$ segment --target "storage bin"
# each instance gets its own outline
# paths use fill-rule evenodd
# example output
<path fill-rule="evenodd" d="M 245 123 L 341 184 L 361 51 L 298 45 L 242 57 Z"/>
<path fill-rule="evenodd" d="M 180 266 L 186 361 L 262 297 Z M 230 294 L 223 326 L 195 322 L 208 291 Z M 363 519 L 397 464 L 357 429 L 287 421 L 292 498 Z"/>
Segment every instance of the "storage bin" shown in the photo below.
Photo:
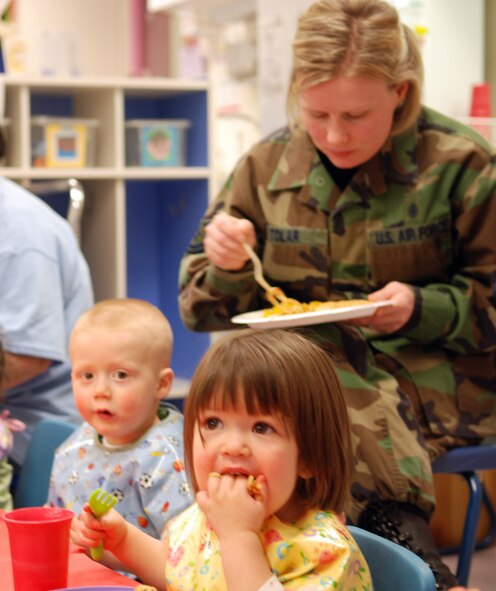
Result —
<path fill-rule="evenodd" d="M 32 166 L 53 168 L 66 167 L 90 167 L 95 166 L 96 132 L 99 122 L 92 119 L 66 118 L 43 116 L 31 117 L 31 154 Z"/>
<path fill-rule="evenodd" d="M 126 166 L 152 167 L 185 166 L 186 162 L 185 154 L 186 146 L 186 131 L 190 124 L 188 120 L 128 120 L 125 125 L 126 147 Z"/>

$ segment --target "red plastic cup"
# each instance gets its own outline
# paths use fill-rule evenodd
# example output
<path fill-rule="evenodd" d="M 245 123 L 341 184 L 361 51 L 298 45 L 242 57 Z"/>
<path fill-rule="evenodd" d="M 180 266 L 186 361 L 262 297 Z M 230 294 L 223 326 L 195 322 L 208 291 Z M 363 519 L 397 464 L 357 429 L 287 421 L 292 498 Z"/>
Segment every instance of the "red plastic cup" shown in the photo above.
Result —
<path fill-rule="evenodd" d="M 13 510 L 5 514 L 4 518 L 8 529 L 15 591 L 48 591 L 52 589 L 66 587 L 68 580 L 68 570 L 70 527 L 71 521 L 74 515 L 71 511 L 65 509 L 45 507 L 32 507 Z"/>
<path fill-rule="evenodd" d="M 470 113 L 470 117 L 491 117 L 491 104 L 490 87 L 489 83 L 484 83 L 480 84 L 474 84 L 472 87 L 472 97 Z"/>

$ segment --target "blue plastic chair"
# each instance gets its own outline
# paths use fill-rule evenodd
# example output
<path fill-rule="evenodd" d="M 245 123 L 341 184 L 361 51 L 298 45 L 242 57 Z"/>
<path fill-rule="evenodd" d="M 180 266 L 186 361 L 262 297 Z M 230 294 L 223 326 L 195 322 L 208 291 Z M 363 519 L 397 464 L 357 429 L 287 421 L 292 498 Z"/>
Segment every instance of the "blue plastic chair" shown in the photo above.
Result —
<path fill-rule="evenodd" d="M 496 537 L 496 515 L 493 505 L 477 472 L 484 470 L 496 470 L 496 443 L 475 446 L 461 447 L 449 451 L 435 460 L 432 467 L 434 473 L 457 474 L 464 478 L 469 488 L 469 499 L 466 510 L 461 544 L 458 546 L 440 549 L 442 554 L 459 553 L 456 575 L 459 584 L 463 586 L 468 585 L 470 571 L 474 550 L 489 546 Z M 489 534 L 477 545 L 476 536 L 482 505 L 486 508 L 490 521 Z"/>
<path fill-rule="evenodd" d="M 54 456 L 56 449 L 74 430 L 76 426 L 65 421 L 53 419 L 44 419 L 34 427 L 23 465 L 13 491 L 14 508 L 42 506 L 47 502 L 50 478 Z"/>
<path fill-rule="evenodd" d="M 418 556 L 400 545 L 360 528 L 353 526 L 347 526 L 350 532 L 358 544 L 368 564 L 371 573 L 374 589 L 381 591 L 436 591 L 436 586 L 434 575 L 426 563 Z"/>

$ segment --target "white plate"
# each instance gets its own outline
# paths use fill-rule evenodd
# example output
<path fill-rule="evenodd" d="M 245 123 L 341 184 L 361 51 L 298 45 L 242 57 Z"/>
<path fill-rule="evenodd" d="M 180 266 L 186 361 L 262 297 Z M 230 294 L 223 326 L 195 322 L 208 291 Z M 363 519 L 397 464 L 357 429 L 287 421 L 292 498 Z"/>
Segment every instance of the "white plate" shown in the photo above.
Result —
<path fill-rule="evenodd" d="M 245 324 L 251 327 L 268 328 L 279 328 L 294 327 L 312 325 L 370 316 L 379 308 L 391 305 L 391 301 L 383 301 L 366 304 L 352 306 L 344 306 L 332 309 L 321 310 L 287 315 L 273 315 L 264 317 L 264 310 L 259 310 L 238 315 L 231 318 L 231 321 L 236 324 Z"/>

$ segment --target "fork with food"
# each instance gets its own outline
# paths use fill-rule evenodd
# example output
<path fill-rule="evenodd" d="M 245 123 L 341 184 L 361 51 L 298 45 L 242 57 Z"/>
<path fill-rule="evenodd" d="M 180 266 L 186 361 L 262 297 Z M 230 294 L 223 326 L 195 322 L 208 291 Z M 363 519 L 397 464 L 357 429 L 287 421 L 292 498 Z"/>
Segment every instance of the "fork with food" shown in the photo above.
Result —
<path fill-rule="evenodd" d="M 223 270 L 232 271 L 237 271 L 242 269 L 248 261 L 252 261 L 255 280 L 264 291 L 265 298 L 273 307 L 266 310 L 266 315 L 282 315 L 297 314 L 315 310 L 322 304 L 329 306 L 332 302 L 324 302 L 314 301 L 306 303 L 293 298 L 288 297 L 280 287 L 271 285 L 267 280 L 264 274 L 262 262 L 255 251 L 256 238 L 253 225 L 248 219 L 242 219 L 229 215 L 224 212 L 220 212 L 213 216 L 211 221 L 205 228 L 204 248 L 205 252 L 212 263 Z M 353 304 L 357 305 L 367 303 L 367 300 L 354 300 Z M 348 303 L 343 301 L 343 305 Z"/>
<path fill-rule="evenodd" d="M 265 291 L 265 298 L 274 306 L 278 305 L 291 306 L 299 308 L 300 304 L 298 301 L 287 297 L 281 288 L 275 286 L 271 286 L 266 280 L 263 274 L 262 264 L 258 256 L 250 245 L 246 242 L 244 242 L 243 247 L 253 263 L 254 269 L 254 277 L 257 282 Z"/>
<path fill-rule="evenodd" d="M 233 271 L 242 269 L 250 259 L 253 263 L 255 280 L 263 288 L 267 300 L 273 305 L 283 303 L 287 305 L 290 301 L 293 305 L 299 305 L 297 301 L 287 297 L 281 288 L 269 284 L 264 277 L 261 261 L 252 246 L 256 243 L 256 239 L 252 223 L 248 220 L 230 216 L 223 212 L 219 212 L 213 218 L 210 224 L 205 227 L 204 249 L 211 262 L 220 268 Z"/>

